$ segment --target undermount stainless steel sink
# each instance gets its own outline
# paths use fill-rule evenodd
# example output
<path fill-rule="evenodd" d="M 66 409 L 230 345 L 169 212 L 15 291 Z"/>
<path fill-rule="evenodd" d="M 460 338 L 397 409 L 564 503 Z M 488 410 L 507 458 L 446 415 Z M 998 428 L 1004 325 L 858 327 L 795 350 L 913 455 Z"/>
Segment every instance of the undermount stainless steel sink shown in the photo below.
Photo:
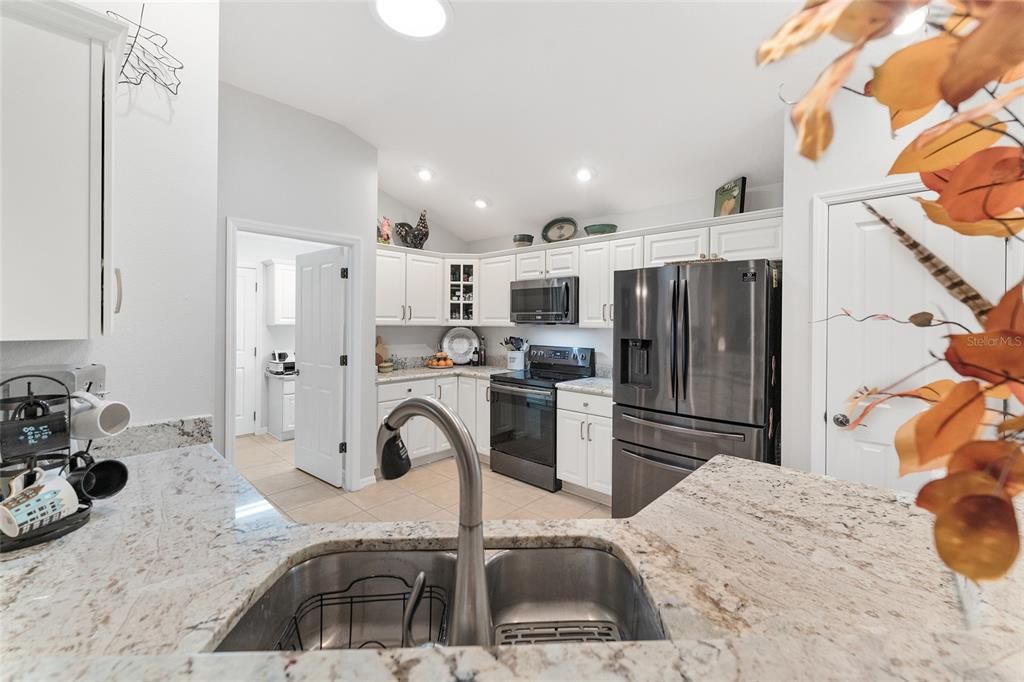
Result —
<path fill-rule="evenodd" d="M 424 551 L 389 551 L 385 552 L 345 552 L 316 556 L 288 570 L 252 605 L 218 647 L 217 651 L 301 650 L 347 648 L 385 648 L 446 642 L 448 614 L 455 583 L 455 553 Z M 615 556 L 599 550 L 575 548 L 505 549 L 490 555 L 485 570 L 497 644 L 665 639 L 658 615 L 629 569 Z M 422 598 L 412 613 L 411 642 L 402 639 L 403 617 L 419 572 L 427 577 Z"/>

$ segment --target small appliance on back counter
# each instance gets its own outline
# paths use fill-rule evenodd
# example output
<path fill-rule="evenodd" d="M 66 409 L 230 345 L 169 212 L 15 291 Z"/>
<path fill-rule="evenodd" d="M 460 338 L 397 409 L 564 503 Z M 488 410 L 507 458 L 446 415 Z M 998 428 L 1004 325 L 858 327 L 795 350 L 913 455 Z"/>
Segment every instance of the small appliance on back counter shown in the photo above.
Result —
<path fill-rule="evenodd" d="M 268 374 L 279 375 L 292 375 L 296 374 L 295 356 L 294 351 L 280 350 L 275 350 L 270 353 L 270 359 L 267 363 L 266 370 Z"/>

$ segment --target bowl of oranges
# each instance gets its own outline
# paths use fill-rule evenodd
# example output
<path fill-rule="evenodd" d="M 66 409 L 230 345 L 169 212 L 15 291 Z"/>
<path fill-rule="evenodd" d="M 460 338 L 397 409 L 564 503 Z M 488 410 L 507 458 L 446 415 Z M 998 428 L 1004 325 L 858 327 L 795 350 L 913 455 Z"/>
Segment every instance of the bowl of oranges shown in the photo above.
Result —
<path fill-rule="evenodd" d="M 450 358 L 446 352 L 439 351 L 426 360 L 425 364 L 427 368 L 442 369 L 450 368 L 454 366 L 454 361 Z"/>

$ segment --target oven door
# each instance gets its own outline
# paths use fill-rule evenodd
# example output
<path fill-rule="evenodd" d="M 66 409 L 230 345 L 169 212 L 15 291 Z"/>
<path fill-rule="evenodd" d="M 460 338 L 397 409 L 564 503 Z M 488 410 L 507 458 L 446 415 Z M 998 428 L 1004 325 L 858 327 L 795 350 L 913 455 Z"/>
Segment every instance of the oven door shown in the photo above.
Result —
<path fill-rule="evenodd" d="M 506 454 L 546 466 L 555 467 L 555 390 L 520 386 L 491 382 L 491 448 Z"/>

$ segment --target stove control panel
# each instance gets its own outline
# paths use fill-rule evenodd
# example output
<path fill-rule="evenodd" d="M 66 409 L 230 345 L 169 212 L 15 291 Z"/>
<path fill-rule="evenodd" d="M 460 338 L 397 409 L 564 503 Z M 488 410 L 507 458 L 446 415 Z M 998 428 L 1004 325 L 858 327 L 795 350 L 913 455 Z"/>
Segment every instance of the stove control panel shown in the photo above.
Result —
<path fill-rule="evenodd" d="M 592 367 L 594 362 L 594 352 L 593 348 L 546 346 L 531 346 L 529 352 L 529 358 L 532 364 L 580 367 Z"/>

